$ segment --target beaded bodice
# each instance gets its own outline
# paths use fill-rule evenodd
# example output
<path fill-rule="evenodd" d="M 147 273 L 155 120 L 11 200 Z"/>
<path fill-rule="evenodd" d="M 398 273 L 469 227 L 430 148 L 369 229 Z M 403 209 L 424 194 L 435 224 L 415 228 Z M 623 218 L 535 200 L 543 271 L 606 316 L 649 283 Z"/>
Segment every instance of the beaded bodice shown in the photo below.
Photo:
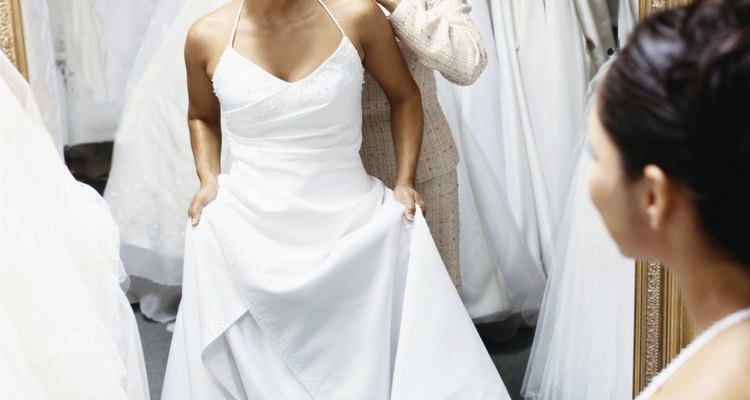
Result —
<path fill-rule="evenodd" d="M 222 108 L 223 134 L 233 161 L 229 173 L 235 181 L 247 183 L 256 178 L 261 178 L 297 197 L 310 202 L 326 202 L 332 194 L 355 196 L 370 190 L 371 182 L 363 167 L 359 153 L 362 141 L 362 92 L 364 72 L 358 51 L 323 2 L 319 0 L 341 31 L 342 38 L 336 50 L 312 72 L 302 79 L 291 82 L 280 79 L 239 54 L 232 46 L 232 40 L 225 50 L 213 75 L 214 90 Z M 310 190 L 315 187 L 329 187 L 327 191 Z M 342 181 L 352 181 L 346 188 L 341 185 Z"/>
<path fill-rule="evenodd" d="M 364 72 L 358 52 L 335 18 L 321 0 L 322 5 L 342 32 L 342 39 L 335 51 L 316 69 L 304 78 L 293 82 L 287 82 L 273 75 L 241 55 L 233 48 L 231 39 L 218 64 L 213 76 L 214 90 L 220 102 L 226 131 L 231 147 L 250 141 L 256 146 L 304 147 L 310 149 L 323 149 L 327 147 L 354 146 L 358 148 L 361 142 L 361 95 Z"/>

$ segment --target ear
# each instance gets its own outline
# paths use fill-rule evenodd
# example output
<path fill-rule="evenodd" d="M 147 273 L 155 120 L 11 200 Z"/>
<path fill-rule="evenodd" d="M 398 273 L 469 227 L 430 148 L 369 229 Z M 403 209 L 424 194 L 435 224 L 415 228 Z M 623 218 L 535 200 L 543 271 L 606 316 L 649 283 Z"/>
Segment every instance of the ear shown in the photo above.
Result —
<path fill-rule="evenodd" d="M 670 210 L 670 206 L 672 202 L 672 194 L 670 191 L 670 182 L 668 177 L 661 168 L 652 164 L 645 167 L 643 173 L 643 181 L 645 193 L 645 208 L 649 224 L 652 230 L 659 230 L 662 226 Z"/>

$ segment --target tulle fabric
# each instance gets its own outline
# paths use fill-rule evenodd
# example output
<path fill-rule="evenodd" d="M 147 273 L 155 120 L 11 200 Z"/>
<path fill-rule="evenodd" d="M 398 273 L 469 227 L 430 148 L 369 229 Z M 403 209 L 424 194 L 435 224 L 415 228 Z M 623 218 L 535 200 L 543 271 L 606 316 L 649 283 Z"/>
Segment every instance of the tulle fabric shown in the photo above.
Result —
<path fill-rule="evenodd" d="M 121 287 L 127 285 L 127 279 L 119 259 L 119 245 L 117 229 L 103 200 L 90 188 L 75 181 L 67 170 L 42 122 L 29 88 L 7 59 L 0 56 L 0 180 L 5 189 L 0 196 L 0 219 L 3 223 L 0 233 L 0 326 L 2 351 L 10 356 L 0 368 L 6 374 L 0 380 L 19 378 L 13 389 L 17 393 L 28 392 L 31 398 L 78 399 L 148 399 L 149 393 L 140 339 L 134 317 Z M 26 165 L 21 174 L 18 165 Z"/>
<path fill-rule="evenodd" d="M 184 4 L 189 0 L 156 0 L 156 4 L 153 9 L 141 43 L 138 50 L 125 86 L 125 92 L 128 99 L 142 79 L 145 72 L 154 58 L 156 51 L 161 45 L 170 29 L 175 22 L 175 18 Z"/>
<path fill-rule="evenodd" d="M 593 161 L 590 152 L 582 150 L 585 141 L 582 139 L 577 150 L 578 161 L 555 253 L 554 266 L 550 275 L 521 394 L 530 399 L 590 400 L 601 399 L 622 400 L 632 398 L 634 310 L 634 260 L 622 257 L 588 195 L 588 172 Z M 596 88 L 606 74 L 609 65 L 605 65 L 591 83 L 588 93 L 588 113 L 593 109 Z"/>
<path fill-rule="evenodd" d="M 157 11 L 160 19 L 152 24 L 152 35 L 162 35 L 163 40 L 150 36 L 146 37 L 147 46 L 154 46 L 153 41 L 160 41 L 148 63 L 148 48 L 143 49 L 138 63 L 147 64 L 142 77 L 135 86 L 124 112 L 115 143 L 111 172 L 104 195 L 120 228 L 122 244 L 122 259 L 129 274 L 135 278 L 129 294 L 132 301 L 141 303 L 141 311 L 148 317 L 161 322 L 174 321 L 181 292 L 184 243 L 184 222 L 191 197 L 199 187 L 194 165 L 187 123 L 187 90 L 183 51 L 188 29 L 195 20 L 226 3 L 226 0 L 189 0 L 183 3 L 178 14 L 170 18 L 168 14 L 174 8 L 174 3 L 166 0 L 161 3 L 165 8 Z M 172 20 L 167 31 L 162 33 L 167 20 Z"/>
<path fill-rule="evenodd" d="M 528 399 L 585 400 L 606 399 L 619 400 L 632 399 L 634 269 L 635 261 L 621 256 L 588 196 L 587 177 L 591 161 L 589 154 L 583 152 L 572 187 L 573 193 L 566 214 L 556 258 L 557 263 L 551 272 L 528 366 L 522 393 Z"/>

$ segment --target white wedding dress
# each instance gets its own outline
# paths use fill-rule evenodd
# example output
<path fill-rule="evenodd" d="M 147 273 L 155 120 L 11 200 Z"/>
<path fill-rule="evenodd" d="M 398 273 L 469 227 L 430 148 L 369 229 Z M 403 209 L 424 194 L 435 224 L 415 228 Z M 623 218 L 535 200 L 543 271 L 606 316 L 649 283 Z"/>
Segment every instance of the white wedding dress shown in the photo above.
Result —
<path fill-rule="evenodd" d="M 123 263 L 133 281 L 129 294 L 132 301 L 139 302 L 143 314 L 159 322 L 174 321 L 181 292 L 185 232 L 184 223 L 191 197 L 199 187 L 194 165 L 187 122 L 187 92 L 183 50 L 188 29 L 197 19 L 224 4 L 227 0 L 186 0 L 175 16 L 169 17 L 175 5 L 163 1 L 163 9 L 159 8 L 157 16 L 160 20 L 154 21 L 141 57 L 148 58 L 148 52 L 153 51 L 150 61 L 138 60 L 137 65 L 145 64 L 142 78 L 133 87 L 133 91 L 125 109 L 114 146 L 112 166 L 104 195 L 120 228 Z M 168 24 L 169 28 L 163 34 L 158 32 Z M 159 35 L 162 40 L 150 35 Z M 157 47 L 153 41 L 161 42 Z"/>
<path fill-rule="evenodd" d="M 141 344 L 134 316 L 121 287 L 127 285 L 127 279 L 119 259 L 117 229 L 103 200 L 89 187 L 75 181 L 68 171 L 43 123 L 29 87 L 7 58 L 0 53 L 0 185 L 6 189 L 0 195 L 0 256 L 0 392 L 0 399 L 107 399 L 138 400 L 150 398 Z"/>
<path fill-rule="evenodd" d="M 519 311 L 528 325 L 534 325 L 541 302 L 546 276 L 553 264 L 557 232 L 582 138 L 584 93 L 588 82 L 605 58 L 607 49 L 615 46 L 606 2 L 581 0 L 548 2 L 521 0 L 471 1 L 474 19 L 480 28 L 488 48 L 488 67 L 476 85 L 465 88 L 453 87 L 438 77 L 440 98 L 462 156 L 459 166 L 461 221 L 461 260 L 465 302 L 473 317 L 479 321 L 500 320 Z"/>
<path fill-rule="evenodd" d="M 133 84 L 133 92 L 125 108 L 115 142 L 112 165 L 104 195 L 120 228 L 123 263 L 133 281 L 129 294 L 132 301 L 139 302 L 143 314 L 159 322 L 174 321 L 181 293 L 183 254 L 185 247 L 185 218 L 191 198 L 200 185 L 196 176 L 187 122 L 187 92 L 185 66 L 183 51 L 188 29 L 197 19 L 224 4 L 227 0 L 185 0 L 174 17 L 168 15 L 174 11 L 174 0 L 163 0 L 146 38 L 146 45 L 135 67 L 144 68 L 142 79 Z M 159 34 L 160 29 L 168 30 Z"/>
<path fill-rule="evenodd" d="M 164 387 L 164 400 L 207 399 L 509 399 L 505 388 L 445 270 L 423 217 L 419 213 L 412 224 L 405 221 L 403 207 L 380 181 L 367 175 L 359 156 L 362 131 L 361 94 L 364 71 L 357 51 L 344 32 L 339 48 L 306 78 L 293 82 L 282 81 L 227 47 L 213 77 L 225 124 L 224 134 L 234 160 L 229 172 L 221 175 L 218 198 L 204 209 L 200 225 L 187 228 L 183 296 L 170 353 Z"/>
<path fill-rule="evenodd" d="M 65 89 L 65 108 L 68 126 L 64 145 L 72 145 L 113 140 L 126 97 L 125 88 L 157 0 L 47 0 L 57 62 L 61 71 Z"/>
<path fill-rule="evenodd" d="M 67 111 L 66 106 L 67 98 L 61 71 L 58 67 L 47 0 L 21 0 L 24 40 L 28 66 L 28 79 L 43 121 L 47 130 L 52 136 L 58 151 L 62 154 L 64 143 L 67 143 Z"/>
<path fill-rule="evenodd" d="M 536 226 L 534 208 L 527 202 L 521 214 L 514 214 L 510 193 L 520 196 L 529 194 L 530 186 L 524 192 L 511 183 L 508 169 L 523 177 L 522 182 L 528 184 L 532 181 L 527 169 L 512 164 L 505 155 L 510 149 L 510 159 L 522 158 L 515 135 L 521 134 L 520 121 L 512 111 L 516 104 L 511 84 L 502 81 L 511 66 L 506 62 L 500 64 L 487 0 L 468 1 L 472 8 L 471 18 L 481 33 L 487 52 L 488 64 L 483 73 L 473 85 L 466 87 L 455 86 L 436 73 L 440 102 L 452 131 L 459 153 L 458 175 L 459 181 L 460 255 L 464 304 L 475 322 L 488 322 L 503 321 L 503 333 L 510 336 L 521 322 L 533 326 L 536 322 L 546 280 L 539 251 L 529 244 L 538 242 L 536 228 L 525 234 L 521 227 Z M 515 186 L 515 192 L 509 192 L 509 186 Z M 495 29 L 501 29 L 501 25 L 496 23 Z"/>

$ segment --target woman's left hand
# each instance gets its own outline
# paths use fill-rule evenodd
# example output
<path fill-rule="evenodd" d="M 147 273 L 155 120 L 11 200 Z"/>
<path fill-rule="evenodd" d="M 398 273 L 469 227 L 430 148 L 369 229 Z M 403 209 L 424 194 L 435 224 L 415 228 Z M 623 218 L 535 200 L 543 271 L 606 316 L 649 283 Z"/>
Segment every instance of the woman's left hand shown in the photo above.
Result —
<path fill-rule="evenodd" d="M 397 185 L 394 189 L 394 196 L 395 200 L 403 204 L 406 208 L 405 215 L 406 219 L 411 222 L 414 220 L 414 216 L 416 212 L 416 206 L 418 204 L 424 216 L 427 212 L 427 208 L 425 203 L 421 197 L 413 187 L 407 186 L 401 186 Z"/>

